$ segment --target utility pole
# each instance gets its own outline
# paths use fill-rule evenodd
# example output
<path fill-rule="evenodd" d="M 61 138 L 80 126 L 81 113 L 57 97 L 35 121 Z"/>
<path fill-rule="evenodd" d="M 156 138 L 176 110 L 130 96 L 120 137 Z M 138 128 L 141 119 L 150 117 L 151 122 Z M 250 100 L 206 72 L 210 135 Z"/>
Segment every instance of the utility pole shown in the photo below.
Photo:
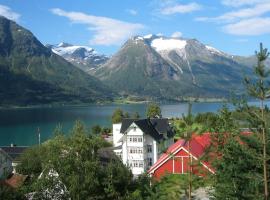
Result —
<path fill-rule="evenodd" d="M 37 130 L 38 138 L 38 143 L 40 147 L 40 128 L 38 126 Z"/>

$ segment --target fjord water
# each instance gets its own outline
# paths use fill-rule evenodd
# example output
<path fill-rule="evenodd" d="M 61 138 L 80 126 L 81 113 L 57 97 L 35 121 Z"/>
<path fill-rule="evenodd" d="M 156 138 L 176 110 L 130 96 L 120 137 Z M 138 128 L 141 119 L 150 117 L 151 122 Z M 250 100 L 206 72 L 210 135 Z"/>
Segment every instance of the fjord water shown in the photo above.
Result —
<path fill-rule="evenodd" d="M 30 108 L 8 109 L 4 109 L 0 110 L 0 146 L 9 145 L 12 143 L 18 145 L 33 145 L 38 144 L 38 138 L 37 129 L 39 128 L 41 135 L 41 142 L 42 142 L 52 137 L 55 127 L 60 124 L 67 135 L 77 119 L 78 120 L 82 121 L 89 130 L 93 126 L 98 124 L 99 126 L 111 127 L 111 115 L 116 108 L 120 108 L 126 112 L 133 113 L 138 112 L 142 118 L 144 117 L 147 106 L 146 104 L 124 104 L 122 105 L 98 105 L 66 107 L 52 107 Z M 188 111 L 188 103 L 180 103 L 178 104 L 165 104 L 160 106 L 164 117 L 180 117 Z M 222 107 L 223 103 L 194 103 L 192 108 L 193 113 L 211 112 L 215 112 Z"/>

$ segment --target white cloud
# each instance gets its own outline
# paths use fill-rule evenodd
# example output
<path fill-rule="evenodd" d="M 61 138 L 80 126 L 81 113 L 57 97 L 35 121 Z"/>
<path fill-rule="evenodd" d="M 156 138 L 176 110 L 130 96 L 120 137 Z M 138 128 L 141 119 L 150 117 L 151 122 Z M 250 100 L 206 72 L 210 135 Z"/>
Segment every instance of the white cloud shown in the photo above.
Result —
<path fill-rule="evenodd" d="M 230 12 L 225 13 L 222 15 L 215 17 L 202 17 L 194 19 L 200 21 L 205 21 L 216 22 L 226 24 L 221 27 L 224 32 L 230 34 L 234 35 L 253 36 L 266 34 L 270 34 L 270 17 L 267 15 L 270 11 L 270 0 L 224 0 L 221 2 L 225 5 L 236 7 L 245 6 L 244 8 L 238 8 Z M 242 42 L 245 40 L 241 40 L 238 42 Z"/>
<path fill-rule="evenodd" d="M 243 35 L 252 36 L 256 35 L 269 34 L 270 32 L 270 19 L 269 17 L 267 18 L 254 18 L 242 20 L 238 22 L 231 24 L 229 24 L 223 27 L 223 30 L 227 33 L 235 35 Z"/>
<path fill-rule="evenodd" d="M 170 15 L 178 13 L 182 14 L 186 13 L 190 13 L 195 11 L 203 9 L 202 8 L 202 6 L 198 4 L 193 2 L 194 3 L 185 4 L 181 4 L 169 5 L 171 6 L 164 7 L 160 10 L 161 14 L 166 15 Z"/>
<path fill-rule="evenodd" d="M 19 19 L 20 18 L 20 14 L 17 13 L 13 11 L 8 7 L 3 5 L 0 5 L 0 15 L 5 17 L 11 20 L 14 20 L 15 21 Z"/>
<path fill-rule="evenodd" d="M 134 35 L 140 30 L 144 28 L 145 27 L 141 24 L 137 23 L 130 23 L 110 18 L 91 15 L 88 15 L 84 13 L 80 12 L 68 12 L 58 8 L 51 9 L 51 11 L 54 14 L 68 18 L 71 22 L 75 23 L 84 24 L 88 25 L 88 29 L 94 32 L 94 35 L 92 39 L 91 37 L 90 44 L 105 45 L 118 45 L 129 37 L 130 37 Z"/>
<path fill-rule="evenodd" d="M 248 5 L 249 6 L 254 5 L 260 3 L 269 2 L 269 0 L 222 0 L 222 4 L 227 6 L 236 7 L 244 6 Z"/>
<path fill-rule="evenodd" d="M 207 17 L 201 17 L 195 19 L 198 21 L 205 21 L 224 22 L 230 22 L 235 20 L 247 18 L 251 18 L 258 17 L 270 11 L 270 2 L 266 3 L 262 3 L 250 8 L 241 9 L 229 12 L 226 13 L 220 16 L 211 18 Z"/>
<path fill-rule="evenodd" d="M 138 13 L 136 10 L 132 9 L 128 9 L 126 10 L 129 14 L 133 15 L 137 15 Z"/>
<path fill-rule="evenodd" d="M 178 31 L 176 32 L 175 32 L 170 36 L 173 38 L 178 38 L 182 36 L 182 33 Z"/>

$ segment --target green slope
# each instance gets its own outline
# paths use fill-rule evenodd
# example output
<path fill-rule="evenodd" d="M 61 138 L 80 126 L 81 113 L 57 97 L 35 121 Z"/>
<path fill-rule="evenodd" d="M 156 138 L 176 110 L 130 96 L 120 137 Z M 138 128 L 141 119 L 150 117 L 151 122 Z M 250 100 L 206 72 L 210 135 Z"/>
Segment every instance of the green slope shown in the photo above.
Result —
<path fill-rule="evenodd" d="M 14 22 L 0 16 L 0 98 L 0 105 L 6 104 L 19 105 L 38 104 L 60 102 L 89 102 L 87 103 L 98 101 L 111 99 L 113 94 L 108 88 L 97 79 L 87 74 L 63 59 L 63 58 L 53 53 L 36 39 L 31 32 L 18 25 Z"/>
<path fill-rule="evenodd" d="M 165 100 L 182 100 L 190 97 L 197 98 L 219 98 L 228 97 L 232 92 L 241 93 L 243 88 L 242 83 L 244 74 L 250 74 L 250 68 L 236 62 L 225 55 L 216 55 L 209 52 L 205 51 L 205 46 L 197 41 L 190 40 L 185 50 L 186 55 L 183 59 L 179 53 L 172 51 L 165 55 L 160 54 L 152 48 L 147 41 L 134 38 L 126 42 L 116 55 L 115 55 L 104 65 L 95 71 L 95 75 L 115 90 L 126 95 L 133 95 L 152 99 Z M 184 59 L 187 58 L 188 62 Z"/>

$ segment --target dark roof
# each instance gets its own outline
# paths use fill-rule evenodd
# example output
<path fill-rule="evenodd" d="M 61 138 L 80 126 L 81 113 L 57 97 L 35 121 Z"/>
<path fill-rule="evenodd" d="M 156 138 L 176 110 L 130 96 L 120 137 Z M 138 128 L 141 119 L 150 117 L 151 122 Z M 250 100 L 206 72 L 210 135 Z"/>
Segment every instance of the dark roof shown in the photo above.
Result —
<path fill-rule="evenodd" d="M 12 146 L 14 147 L 8 146 L 0 146 L 0 148 L 4 151 L 14 160 L 18 159 L 18 157 L 29 147 L 25 146 Z"/>
<path fill-rule="evenodd" d="M 174 133 L 172 130 L 172 129 L 169 124 L 169 122 L 167 118 L 153 118 L 149 119 L 124 119 L 123 118 L 120 132 L 124 134 L 133 122 L 146 134 L 148 134 L 153 137 L 153 138 L 159 142 L 161 140 L 166 138 L 167 137 L 173 137 Z"/>
<path fill-rule="evenodd" d="M 173 137 L 174 136 L 174 132 L 173 131 L 171 126 L 170 128 L 169 121 L 167 118 L 151 118 L 150 120 L 152 124 L 158 132 L 163 134 L 166 133 L 167 133 L 168 138 L 169 137 Z"/>
<path fill-rule="evenodd" d="M 130 126 L 134 121 L 138 121 L 138 119 L 123 119 L 122 121 L 121 130 L 120 128 L 120 133 L 124 133 Z"/>
<path fill-rule="evenodd" d="M 5 156 L 10 160 L 12 161 L 11 155 L 10 157 L 5 151 L 0 148 L 0 154 L 4 155 Z"/>
<path fill-rule="evenodd" d="M 106 166 L 108 164 L 112 161 L 116 161 L 116 160 L 118 161 L 119 160 L 118 156 L 114 153 L 114 147 L 105 147 L 107 148 L 102 148 L 98 149 L 97 153 L 98 155 L 99 160 L 101 163 L 101 164 Z"/>

